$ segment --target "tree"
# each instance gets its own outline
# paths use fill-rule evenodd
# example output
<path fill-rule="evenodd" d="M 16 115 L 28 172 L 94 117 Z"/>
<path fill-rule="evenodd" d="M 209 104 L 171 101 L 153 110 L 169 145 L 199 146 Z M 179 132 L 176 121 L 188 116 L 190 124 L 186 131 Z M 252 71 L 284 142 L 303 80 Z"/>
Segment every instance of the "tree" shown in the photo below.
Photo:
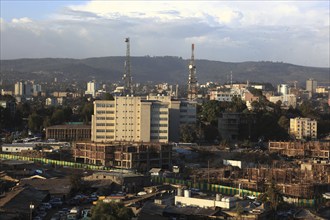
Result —
<path fill-rule="evenodd" d="M 61 109 L 57 109 L 52 115 L 51 120 L 51 124 L 55 125 L 62 124 L 65 120 L 65 114 L 63 110 Z"/>
<path fill-rule="evenodd" d="M 134 215 L 134 214 L 131 209 L 126 207 L 121 203 L 117 203 L 113 202 L 109 203 L 105 203 L 101 201 L 100 201 L 91 209 L 92 215 L 92 220 L 130 220 Z"/>
<path fill-rule="evenodd" d="M 278 121 L 278 125 L 284 129 L 284 130 L 288 131 L 289 125 L 290 127 L 290 122 L 288 118 L 287 117 L 282 115 L 279 119 Z"/>
<path fill-rule="evenodd" d="M 30 115 L 28 119 L 28 125 L 29 129 L 33 132 L 39 132 L 41 130 L 43 123 L 43 118 L 39 115 L 36 113 L 34 113 Z"/>
<path fill-rule="evenodd" d="M 114 100 L 114 97 L 109 93 L 105 93 L 103 97 L 103 100 Z"/>
<path fill-rule="evenodd" d="M 94 108 L 93 103 L 86 102 L 88 103 L 85 103 L 83 108 L 81 114 L 83 118 L 84 123 L 87 124 L 91 121 L 91 115 L 93 114 Z"/>
<path fill-rule="evenodd" d="M 244 214 L 244 210 L 242 206 L 242 205 L 237 202 L 236 205 L 235 212 L 236 210 L 237 219 L 241 219 L 242 217 L 243 212 Z"/>
<path fill-rule="evenodd" d="M 194 126 L 185 124 L 180 127 L 180 140 L 187 143 L 195 142 L 197 137 L 196 131 L 196 127 Z"/>
<path fill-rule="evenodd" d="M 259 199 L 263 202 L 269 202 L 270 204 L 271 209 L 276 212 L 280 204 L 281 205 L 283 202 L 283 197 L 280 191 L 276 186 L 274 182 L 272 181 L 271 185 L 270 185 L 265 193 L 260 195 Z"/>

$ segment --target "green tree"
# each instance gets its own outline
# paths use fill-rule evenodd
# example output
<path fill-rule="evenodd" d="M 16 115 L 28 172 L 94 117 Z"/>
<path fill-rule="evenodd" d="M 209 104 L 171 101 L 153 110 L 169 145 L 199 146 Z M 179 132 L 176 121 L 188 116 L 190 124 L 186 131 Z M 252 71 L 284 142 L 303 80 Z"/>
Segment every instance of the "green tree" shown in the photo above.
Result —
<path fill-rule="evenodd" d="M 284 129 L 286 131 L 288 131 L 289 125 L 290 127 L 290 122 L 288 118 L 287 117 L 282 115 L 279 119 L 278 121 L 278 125 Z"/>
<path fill-rule="evenodd" d="M 64 121 L 65 123 L 65 114 L 63 110 L 61 109 L 57 109 L 57 111 L 56 109 L 52 115 L 51 120 L 51 124 L 55 125 L 62 124 Z"/>
<path fill-rule="evenodd" d="M 105 93 L 103 97 L 103 100 L 114 100 L 114 97 L 109 93 Z"/>
<path fill-rule="evenodd" d="M 271 185 L 270 185 L 265 193 L 260 195 L 259 199 L 263 202 L 269 202 L 270 204 L 271 209 L 276 212 L 280 204 L 281 205 L 283 202 L 283 197 L 280 191 L 276 186 L 274 182 L 272 181 Z"/>
<path fill-rule="evenodd" d="M 91 115 L 93 114 L 94 108 L 93 103 L 87 102 L 84 105 L 84 106 L 82 110 L 81 115 L 85 124 L 88 124 L 91 120 Z"/>
<path fill-rule="evenodd" d="M 42 128 L 43 122 L 43 118 L 35 112 L 31 114 L 28 118 L 28 125 L 29 129 L 33 132 L 40 132 Z"/>
<path fill-rule="evenodd" d="M 180 127 L 180 139 L 183 143 L 184 142 L 188 143 L 195 142 L 197 137 L 196 131 L 196 127 L 194 126 L 185 124 Z"/>
<path fill-rule="evenodd" d="M 134 215 L 134 214 L 131 209 L 126 207 L 121 203 L 117 203 L 113 202 L 109 203 L 105 203 L 101 201 L 100 201 L 91 209 L 92 215 L 92 220 L 130 220 Z"/>
<path fill-rule="evenodd" d="M 236 205 L 235 209 L 236 213 L 236 217 L 237 219 L 241 219 L 244 212 L 244 210 L 242 206 L 242 205 L 237 202 Z"/>

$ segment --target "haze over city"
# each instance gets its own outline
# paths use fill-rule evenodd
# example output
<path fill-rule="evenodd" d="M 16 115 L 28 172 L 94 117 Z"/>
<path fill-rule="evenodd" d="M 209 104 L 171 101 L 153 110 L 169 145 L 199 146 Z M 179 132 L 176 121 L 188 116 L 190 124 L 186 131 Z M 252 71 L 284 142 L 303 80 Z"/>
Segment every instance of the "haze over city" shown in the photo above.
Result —
<path fill-rule="evenodd" d="M 269 2 L 255 1 L 244 2 L 240 1 L 229 2 L 225 1 L 195 1 L 191 2 L 183 1 L 154 1 L 150 2 L 134 1 L 130 2 L 112 1 L 1 1 L 1 9 L 0 20 L 1 26 L 0 59 L 35 58 L 51 57 L 72 58 L 81 58 L 107 56 L 123 56 L 125 52 L 125 46 L 122 41 L 127 37 L 132 38 L 131 51 L 131 56 L 178 56 L 186 59 L 190 57 L 189 48 L 192 42 L 196 44 L 196 59 L 205 59 L 231 62 L 254 61 L 275 61 L 291 63 L 304 66 L 329 67 L 329 1 L 273 1 Z"/>

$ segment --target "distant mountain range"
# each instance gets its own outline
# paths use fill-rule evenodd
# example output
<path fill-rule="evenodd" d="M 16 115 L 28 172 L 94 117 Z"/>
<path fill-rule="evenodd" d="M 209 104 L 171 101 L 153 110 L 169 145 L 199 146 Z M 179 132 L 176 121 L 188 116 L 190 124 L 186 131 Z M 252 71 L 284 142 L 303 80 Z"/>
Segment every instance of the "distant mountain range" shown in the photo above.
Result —
<path fill-rule="evenodd" d="M 2 79 L 11 80 L 27 79 L 46 80 L 50 80 L 56 77 L 62 80 L 69 80 L 86 81 L 94 79 L 102 81 L 111 81 L 116 82 L 120 80 L 123 74 L 125 57 L 100 57 L 98 58 L 77 59 L 55 58 L 30 59 L 0 60 L 0 71 Z M 313 78 L 320 82 L 329 81 L 330 75 L 330 68 L 326 68 L 308 67 L 279 62 L 245 62 L 235 63 L 205 60 L 196 60 L 197 76 L 199 82 L 204 83 L 208 81 L 214 81 L 222 83 L 229 82 L 231 73 L 234 82 L 245 82 L 248 80 L 251 82 L 269 82 L 274 85 L 281 83 L 296 81 L 301 85 L 305 85 L 306 79 Z M 175 83 L 182 84 L 186 82 L 188 78 L 188 65 L 189 61 L 178 57 L 169 56 L 161 57 L 154 57 L 147 56 L 143 57 L 131 57 L 131 72 L 134 82 L 146 82 L 146 81 Z"/>

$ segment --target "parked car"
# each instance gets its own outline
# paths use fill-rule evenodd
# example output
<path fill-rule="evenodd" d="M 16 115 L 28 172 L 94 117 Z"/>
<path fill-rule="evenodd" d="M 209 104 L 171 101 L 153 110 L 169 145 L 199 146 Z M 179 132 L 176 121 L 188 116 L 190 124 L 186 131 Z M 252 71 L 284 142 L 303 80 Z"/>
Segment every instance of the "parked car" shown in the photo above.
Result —
<path fill-rule="evenodd" d="M 43 204 L 39 205 L 47 210 L 51 209 L 52 207 L 50 203 L 41 203 Z"/>

